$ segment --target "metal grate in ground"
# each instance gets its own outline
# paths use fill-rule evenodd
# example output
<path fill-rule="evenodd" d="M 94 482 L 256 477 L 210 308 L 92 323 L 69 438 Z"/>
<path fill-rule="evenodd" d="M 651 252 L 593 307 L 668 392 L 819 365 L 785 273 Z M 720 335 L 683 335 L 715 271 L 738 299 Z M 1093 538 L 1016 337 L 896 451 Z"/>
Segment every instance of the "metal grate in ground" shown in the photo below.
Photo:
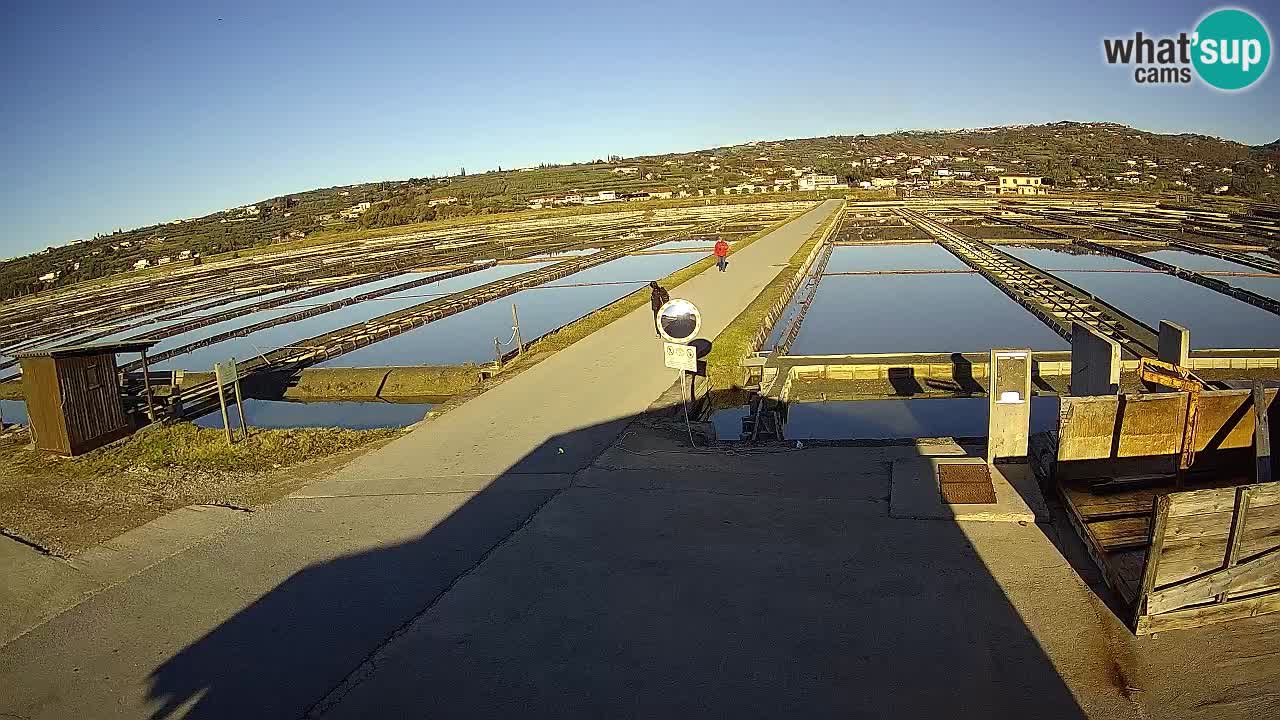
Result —
<path fill-rule="evenodd" d="M 944 503 L 951 504 L 976 504 L 995 503 L 996 501 L 988 465 L 967 463 L 965 464 L 939 464 L 938 469 L 939 485 Z"/>

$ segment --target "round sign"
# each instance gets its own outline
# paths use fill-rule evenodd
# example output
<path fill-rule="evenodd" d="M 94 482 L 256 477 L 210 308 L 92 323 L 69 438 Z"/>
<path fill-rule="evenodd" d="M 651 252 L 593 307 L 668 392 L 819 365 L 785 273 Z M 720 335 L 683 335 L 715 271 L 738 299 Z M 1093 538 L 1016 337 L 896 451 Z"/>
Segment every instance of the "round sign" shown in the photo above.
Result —
<path fill-rule="evenodd" d="M 701 324 L 700 311 L 690 302 L 683 299 L 673 299 L 664 304 L 658 311 L 658 328 L 661 335 L 670 342 L 681 343 L 687 342 L 696 336 Z"/>

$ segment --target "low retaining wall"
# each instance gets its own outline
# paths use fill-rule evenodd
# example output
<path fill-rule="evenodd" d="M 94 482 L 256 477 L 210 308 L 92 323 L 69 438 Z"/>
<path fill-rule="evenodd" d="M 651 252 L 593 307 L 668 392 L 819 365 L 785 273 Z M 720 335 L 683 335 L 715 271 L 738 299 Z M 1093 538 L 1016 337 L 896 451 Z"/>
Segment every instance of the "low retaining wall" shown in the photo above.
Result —
<path fill-rule="evenodd" d="M 825 356 L 784 356 L 747 362 L 758 373 L 776 372 L 783 384 L 777 387 L 780 399 L 787 399 L 786 388 L 791 381 L 810 382 L 873 381 L 933 383 L 953 384 L 960 389 L 971 392 L 985 392 L 988 357 L 986 353 L 965 353 L 943 354 L 919 353 L 915 354 Z M 1268 378 L 1280 375 L 1280 351 L 1265 351 L 1202 350 L 1193 352 L 1189 362 L 1190 368 L 1211 378 L 1215 376 L 1252 373 Z M 1071 375 L 1070 353 L 1061 350 L 1032 353 L 1033 378 L 1065 378 Z M 1121 360 L 1122 372 L 1135 373 L 1138 366 L 1138 360 Z"/>
<path fill-rule="evenodd" d="M 426 397 L 446 397 L 462 393 L 479 385 L 488 375 L 488 371 L 472 364 L 456 366 L 410 366 L 367 368 L 308 368 L 291 375 L 264 375 L 246 384 L 243 390 L 247 397 L 259 399 L 382 401 L 417 400 Z M 193 386 L 212 380 L 212 373 L 184 372 L 178 382 L 179 389 Z"/>

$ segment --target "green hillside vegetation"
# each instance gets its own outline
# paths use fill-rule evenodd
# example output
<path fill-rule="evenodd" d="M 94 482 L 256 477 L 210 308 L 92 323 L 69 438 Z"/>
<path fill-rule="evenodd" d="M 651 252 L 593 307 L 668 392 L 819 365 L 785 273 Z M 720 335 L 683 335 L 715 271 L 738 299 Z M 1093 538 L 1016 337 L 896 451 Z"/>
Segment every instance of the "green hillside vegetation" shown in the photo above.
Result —
<path fill-rule="evenodd" d="M 141 260 L 192 263 L 217 254 L 386 233 L 391 229 L 512 213 L 511 217 L 527 217 L 531 199 L 568 193 L 670 191 L 677 194 L 749 184 L 771 186 L 775 180 L 788 181 L 805 172 L 833 175 L 852 185 L 878 177 L 907 180 L 907 167 L 922 167 L 926 176 L 940 167 L 973 179 L 993 179 L 1001 174 L 1039 174 L 1060 191 L 1078 188 L 1152 194 L 1173 193 L 1183 199 L 1220 194 L 1280 203 L 1280 141 L 1256 147 L 1196 134 L 1160 135 L 1110 123 L 1061 123 L 1033 126 L 1015 126 L 958 131 L 906 131 L 874 136 L 858 135 L 757 142 L 698 151 L 511 170 L 505 169 L 440 178 L 416 178 L 314 190 L 263 200 L 254 209 L 238 208 L 180 221 L 101 234 L 93 238 L 0 263 L 0 301 L 130 270 Z M 343 213 L 365 202 L 371 204 L 364 212 Z M 579 209 L 588 212 L 617 206 L 596 206 Z M 194 257 L 179 260 L 184 250 Z"/>

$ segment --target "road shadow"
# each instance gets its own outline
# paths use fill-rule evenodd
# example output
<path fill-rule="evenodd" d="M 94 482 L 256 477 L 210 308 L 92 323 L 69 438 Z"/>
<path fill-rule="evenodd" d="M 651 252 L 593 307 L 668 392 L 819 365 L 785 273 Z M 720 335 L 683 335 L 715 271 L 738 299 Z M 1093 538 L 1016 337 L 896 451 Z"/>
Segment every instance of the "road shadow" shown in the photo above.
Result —
<path fill-rule="evenodd" d="M 313 565 L 295 574 L 156 667 L 149 677 L 153 718 L 297 717 L 309 713 L 342 717 L 556 717 L 993 717 L 1080 718 L 1086 716 L 1038 641 L 956 522 L 907 523 L 887 518 L 887 473 L 858 447 L 793 450 L 773 445 L 752 450 L 691 448 L 682 419 L 677 425 L 668 409 L 657 410 L 552 438 L 415 539 Z M 560 488 L 538 487 L 532 473 L 578 473 L 579 481 Z"/>

